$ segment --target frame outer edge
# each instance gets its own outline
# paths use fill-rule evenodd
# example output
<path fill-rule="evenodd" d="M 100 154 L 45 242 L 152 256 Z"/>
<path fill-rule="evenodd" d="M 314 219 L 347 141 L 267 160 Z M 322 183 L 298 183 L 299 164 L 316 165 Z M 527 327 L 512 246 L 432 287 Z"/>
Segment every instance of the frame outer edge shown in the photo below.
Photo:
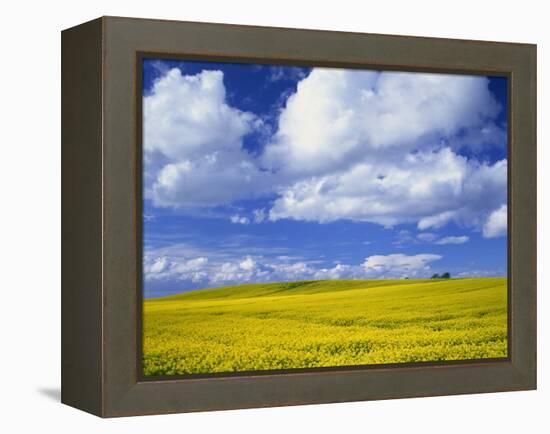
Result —
<path fill-rule="evenodd" d="M 136 166 L 128 155 L 134 152 L 135 132 L 132 87 L 134 78 L 128 78 L 135 66 L 135 51 L 157 52 L 161 58 L 174 50 L 191 55 L 220 56 L 261 60 L 264 52 L 266 61 L 279 57 L 282 63 L 293 57 L 297 61 L 314 62 L 318 53 L 327 53 L 321 61 L 346 66 L 365 56 L 372 58 L 372 64 L 395 65 L 395 69 L 464 73 L 499 72 L 517 74 L 521 97 L 514 111 L 513 128 L 522 127 L 522 133 L 512 132 L 514 141 L 532 153 L 527 158 L 524 151 L 512 165 L 525 177 L 520 186 L 535 189 L 522 197 L 522 192 L 513 196 L 527 208 L 515 217 L 530 231 L 522 242 L 519 232 L 513 241 L 513 255 L 522 271 L 536 272 L 532 262 L 536 257 L 536 220 L 532 218 L 536 207 L 536 149 L 536 111 L 532 110 L 532 98 L 536 96 L 536 47 L 532 45 L 353 34 L 335 32 L 264 28 L 107 17 L 104 21 L 104 45 L 103 120 L 104 160 L 103 305 L 104 397 L 103 417 L 337 402 L 419 396 L 429 396 L 533 389 L 536 385 L 536 276 L 521 277 L 512 301 L 516 306 L 512 325 L 514 342 L 511 361 L 477 365 L 391 368 L 392 370 L 293 374 L 149 382 L 140 382 L 136 377 L 135 356 L 135 303 L 139 301 L 134 293 L 136 268 L 134 247 L 136 242 L 132 228 L 135 211 L 133 191 Z M 366 55 L 358 54 L 361 47 L 366 47 Z M 293 39 L 293 45 L 287 47 L 288 40 Z"/>
<path fill-rule="evenodd" d="M 512 104 L 512 147 L 510 164 L 512 171 L 510 219 L 511 223 L 511 244 L 510 253 L 512 276 L 511 282 L 512 298 L 512 326 L 510 331 L 512 338 L 512 362 L 520 377 L 522 390 L 532 390 L 537 388 L 537 330 L 536 317 L 537 281 L 537 249 L 537 185 L 536 90 L 536 45 L 531 45 L 523 48 L 517 67 L 514 71 L 511 96 Z"/>
<path fill-rule="evenodd" d="M 529 176 L 527 185 L 521 190 L 529 193 L 528 203 L 529 223 L 525 225 L 528 232 L 527 244 L 526 248 L 529 253 L 529 268 L 522 272 L 530 278 L 529 304 L 526 310 L 526 338 L 529 342 L 529 357 L 526 363 L 526 385 L 529 390 L 537 390 L 537 270 L 537 146 L 537 45 L 532 45 L 526 48 L 526 53 L 528 57 L 527 68 L 529 79 L 528 100 L 526 104 L 529 115 L 529 127 L 524 129 L 525 134 L 528 135 L 529 150 L 526 154 L 528 160 Z"/>
<path fill-rule="evenodd" d="M 102 362 L 103 348 L 102 325 L 102 218 L 102 87 L 102 19 L 97 19 L 61 32 L 62 57 L 62 128 L 61 140 L 62 156 L 62 279 L 61 380 L 61 402 L 99 416 L 103 415 L 103 369 Z"/>

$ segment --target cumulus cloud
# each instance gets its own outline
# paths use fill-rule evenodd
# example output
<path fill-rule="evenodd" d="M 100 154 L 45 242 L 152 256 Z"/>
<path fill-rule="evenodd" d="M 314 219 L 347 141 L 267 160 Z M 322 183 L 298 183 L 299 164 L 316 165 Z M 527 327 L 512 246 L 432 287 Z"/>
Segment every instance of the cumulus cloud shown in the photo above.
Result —
<path fill-rule="evenodd" d="M 430 275 L 430 263 L 441 259 L 440 255 L 427 253 L 414 255 L 394 254 L 369 256 L 361 263 L 338 263 L 325 264 L 317 260 L 309 260 L 305 258 L 285 255 L 271 256 L 261 255 L 242 255 L 235 252 L 206 251 L 187 246 L 173 246 L 146 252 L 144 259 L 143 269 L 146 284 L 162 282 L 167 283 L 172 291 L 200 288 L 243 283 L 288 281 L 302 280 L 387 278 L 424 277 Z"/>
<path fill-rule="evenodd" d="M 287 219 L 327 222 L 343 219 L 371 222 L 389 226 L 405 223 L 417 223 L 420 230 L 442 227 L 451 221 L 479 228 L 490 213 L 506 199 L 506 159 L 490 164 L 467 158 L 457 151 L 469 143 L 478 147 L 480 143 L 501 147 L 505 145 L 505 130 L 497 126 L 494 120 L 501 109 L 489 90 L 487 78 L 471 76 L 321 69 L 315 69 L 298 84 L 296 93 L 289 97 L 279 119 L 278 129 L 263 156 L 263 164 L 294 182 L 279 186 L 279 196 L 269 214 L 270 220 Z"/>
<path fill-rule="evenodd" d="M 234 215 L 230 217 L 230 219 L 231 223 L 238 224 L 246 225 L 250 223 L 250 221 L 247 217 L 238 215 Z"/>
<path fill-rule="evenodd" d="M 144 97 L 144 125 L 145 197 L 151 199 L 154 206 L 178 208 L 214 207 L 257 197 L 276 197 L 268 210 L 255 210 L 252 217 L 238 217 L 258 223 L 266 220 L 290 219 L 325 223 L 342 219 L 375 223 L 389 227 L 407 223 L 416 224 L 421 231 L 440 228 L 451 222 L 482 231 L 488 237 L 497 235 L 489 221 L 506 201 L 507 161 L 485 162 L 461 154 L 461 148 L 470 147 L 474 151 L 482 146 L 505 146 L 507 131 L 495 122 L 501 109 L 489 89 L 487 78 L 478 76 L 368 71 L 315 68 L 307 76 L 299 75 L 296 91 L 287 98 L 279 114 L 276 130 L 258 155 L 250 155 L 243 146 L 245 136 L 263 128 L 263 122 L 255 115 L 228 105 L 222 71 L 204 71 L 195 75 L 183 75 L 179 69 L 172 69 L 156 81 L 150 93 Z M 274 79 L 280 76 L 280 69 L 272 70 Z"/>
<path fill-rule="evenodd" d="M 439 228 L 452 220 L 468 226 L 479 226 L 483 217 L 502 203 L 506 196 L 506 160 L 490 165 L 469 161 L 464 157 L 455 154 L 448 147 L 438 151 L 405 155 L 404 160 L 397 163 L 389 162 L 372 165 L 367 162 L 358 164 L 344 172 L 314 177 L 299 181 L 284 190 L 270 211 L 270 220 L 278 220 L 284 218 L 310 221 L 327 222 L 343 219 L 376 223 L 386 226 L 392 226 L 404 223 L 418 223 L 418 229 Z"/>
<path fill-rule="evenodd" d="M 246 271 L 249 271 L 255 268 L 256 266 L 256 262 L 249 256 L 248 256 L 240 262 L 239 265 L 240 268 Z"/>
<path fill-rule="evenodd" d="M 321 268 L 317 270 L 313 273 L 315 279 L 335 279 L 350 278 L 357 277 L 360 273 L 360 267 L 356 267 L 346 264 L 339 263 L 334 266 L 329 268 Z"/>
<path fill-rule="evenodd" d="M 143 271 L 146 280 L 173 280 L 188 281 L 197 283 L 208 278 L 206 267 L 209 260 L 205 257 L 198 257 L 187 259 L 164 256 L 151 258 L 150 256 L 144 258 Z"/>
<path fill-rule="evenodd" d="M 483 237 L 490 238 L 504 236 L 507 234 L 507 205 L 501 205 L 501 207 L 491 213 L 483 227 Z"/>
<path fill-rule="evenodd" d="M 253 196 L 267 184 L 266 175 L 261 173 L 251 157 L 243 147 L 243 137 L 262 126 L 262 121 L 252 113 L 240 111 L 226 103 L 226 92 L 221 71 L 204 71 L 195 75 L 183 75 L 178 67 L 169 71 L 155 82 L 150 93 L 143 98 L 143 134 L 145 195 L 152 200 L 155 206 L 181 208 L 214 206 Z"/>
<path fill-rule="evenodd" d="M 422 273 L 427 273 L 430 269 L 430 263 L 441 259 L 442 255 L 430 254 L 420 254 L 414 255 L 394 254 L 388 255 L 374 255 L 367 258 L 363 264 L 366 273 L 371 276 L 378 277 L 415 277 Z"/>
<path fill-rule="evenodd" d="M 252 282 L 259 282 L 269 280 L 268 272 L 257 266 L 256 261 L 249 256 L 244 258 L 235 260 L 230 262 L 225 262 L 218 266 L 213 268 L 209 278 L 209 285 L 216 286 L 226 284 L 234 284 Z"/>
<path fill-rule="evenodd" d="M 357 157 L 361 159 L 390 153 L 394 150 L 411 150 L 418 146 L 435 146 L 434 138 L 451 137 L 466 130 L 480 130 L 486 127 L 486 121 L 494 118 L 501 109 L 488 88 L 488 80 L 483 77 L 437 74 L 388 72 L 316 68 L 298 84 L 297 92 L 288 98 L 286 106 L 279 119 L 279 127 L 272 144 L 266 152 L 265 161 L 272 166 L 288 172 L 317 173 L 353 164 Z"/>

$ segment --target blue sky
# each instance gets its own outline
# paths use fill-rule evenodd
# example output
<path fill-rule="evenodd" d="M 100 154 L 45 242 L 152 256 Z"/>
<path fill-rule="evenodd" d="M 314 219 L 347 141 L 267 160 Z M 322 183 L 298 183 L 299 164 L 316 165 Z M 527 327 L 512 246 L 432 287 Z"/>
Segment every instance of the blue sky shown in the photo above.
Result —
<path fill-rule="evenodd" d="M 144 234 L 144 296 L 158 296 L 201 288 L 249 282 L 334 278 L 381 278 L 424 277 L 448 271 L 454 276 L 493 276 L 506 274 L 506 200 L 507 84 L 505 78 L 278 66 L 149 59 L 143 60 Z"/>

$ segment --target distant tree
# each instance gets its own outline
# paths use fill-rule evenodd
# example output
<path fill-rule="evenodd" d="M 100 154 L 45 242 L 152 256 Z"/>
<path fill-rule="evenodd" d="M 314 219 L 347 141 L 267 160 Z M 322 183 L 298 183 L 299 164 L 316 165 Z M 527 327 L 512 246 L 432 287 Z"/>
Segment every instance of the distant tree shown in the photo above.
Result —
<path fill-rule="evenodd" d="M 440 277 L 444 279 L 450 279 L 451 277 L 451 276 L 449 272 L 444 272 L 446 273 L 443 273 Z"/>
<path fill-rule="evenodd" d="M 439 274 L 435 273 L 437 274 L 433 274 L 431 277 L 431 279 L 436 279 L 440 278 Z"/>

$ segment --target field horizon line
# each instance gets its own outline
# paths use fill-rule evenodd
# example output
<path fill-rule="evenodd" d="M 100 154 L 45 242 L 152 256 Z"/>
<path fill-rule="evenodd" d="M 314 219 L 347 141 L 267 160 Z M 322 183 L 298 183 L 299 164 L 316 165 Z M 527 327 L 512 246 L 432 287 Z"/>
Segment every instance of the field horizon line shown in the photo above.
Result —
<path fill-rule="evenodd" d="M 281 286 L 289 286 L 289 289 L 293 289 L 299 286 L 304 286 L 314 284 L 319 284 L 325 282 L 330 284 L 347 282 L 355 284 L 362 283 L 385 282 L 400 282 L 404 283 L 423 282 L 429 283 L 453 281 L 454 280 L 469 280 L 492 279 L 506 279 L 508 275 L 498 275 L 494 276 L 464 276 L 444 278 L 423 277 L 413 278 L 378 278 L 362 279 L 358 278 L 338 279 L 309 279 L 278 281 L 256 282 L 248 282 L 239 284 L 235 284 L 205 287 L 176 292 L 158 296 L 148 296 L 142 295 L 144 300 L 166 299 L 190 294 L 203 293 L 208 291 L 243 288 L 241 289 L 263 286 L 270 286 L 274 287 Z"/>

